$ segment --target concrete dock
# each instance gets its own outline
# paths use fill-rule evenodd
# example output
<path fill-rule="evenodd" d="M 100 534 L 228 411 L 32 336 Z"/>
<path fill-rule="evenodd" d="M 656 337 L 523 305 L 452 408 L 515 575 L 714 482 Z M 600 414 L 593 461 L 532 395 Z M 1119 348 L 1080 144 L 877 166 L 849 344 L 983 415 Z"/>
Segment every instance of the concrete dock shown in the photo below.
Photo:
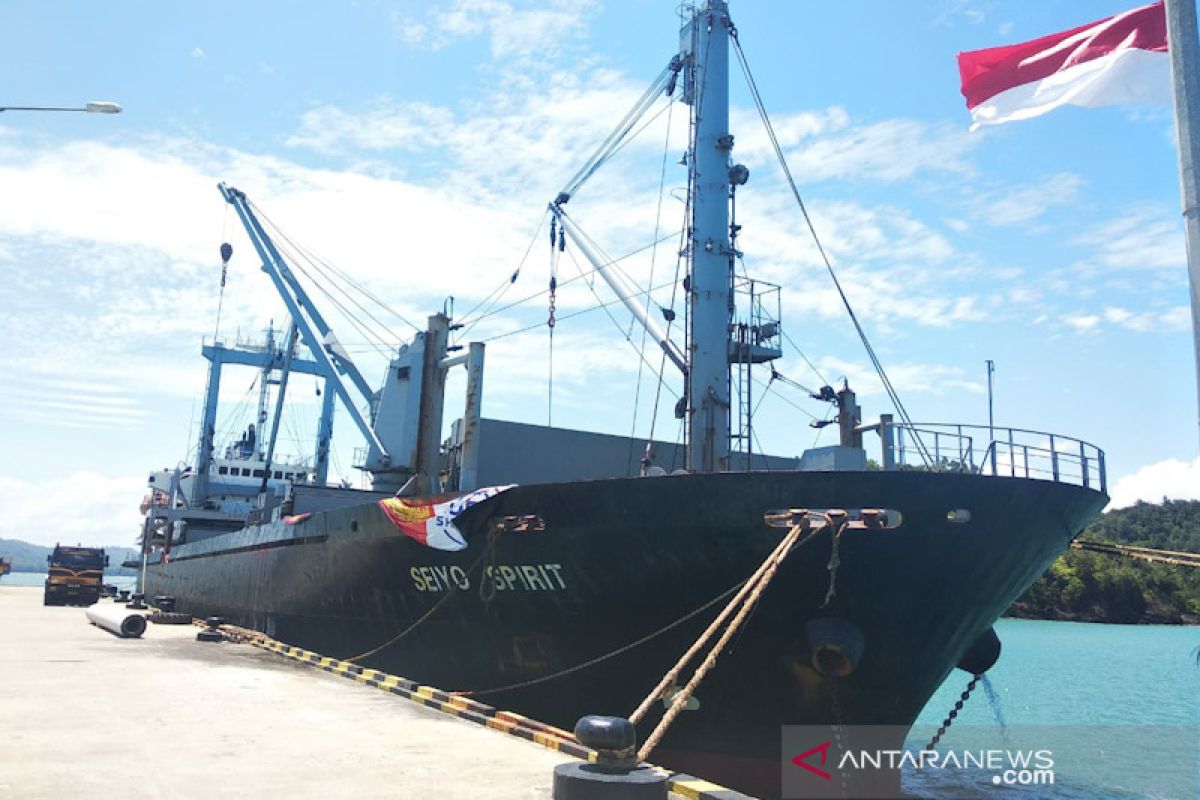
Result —
<path fill-rule="evenodd" d="M 428 709 L 365 686 L 297 664 L 245 644 L 197 642 L 195 626 L 151 625 L 142 639 L 121 639 L 87 623 L 83 607 L 43 607 L 41 589 L 0 586 L 0 799 L 99 796 L 130 798 L 204 798 L 226 796 L 309 798 L 550 798 L 553 766 L 568 760 L 563 754 Z"/>

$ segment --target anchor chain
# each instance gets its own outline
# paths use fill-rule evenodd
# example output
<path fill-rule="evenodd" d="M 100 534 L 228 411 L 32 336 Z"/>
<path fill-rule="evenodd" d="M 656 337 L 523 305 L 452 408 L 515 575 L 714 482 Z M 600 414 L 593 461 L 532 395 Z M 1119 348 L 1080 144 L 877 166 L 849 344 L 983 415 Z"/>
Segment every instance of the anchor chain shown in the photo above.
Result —
<path fill-rule="evenodd" d="M 844 719 L 844 713 L 839 694 L 839 679 L 831 677 L 829 681 L 832 708 L 834 720 L 832 731 L 838 754 L 848 752 L 848 739 L 846 733 Z M 840 789 L 840 797 L 849 798 L 846 771 L 838 769 L 838 774 Z"/>
<path fill-rule="evenodd" d="M 940 740 L 953 723 L 981 679 L 985 676 L 981 673 L 975 673 L 972 678 L 942 723 L 933 737 L 923 750 L 933 751 Z"/>

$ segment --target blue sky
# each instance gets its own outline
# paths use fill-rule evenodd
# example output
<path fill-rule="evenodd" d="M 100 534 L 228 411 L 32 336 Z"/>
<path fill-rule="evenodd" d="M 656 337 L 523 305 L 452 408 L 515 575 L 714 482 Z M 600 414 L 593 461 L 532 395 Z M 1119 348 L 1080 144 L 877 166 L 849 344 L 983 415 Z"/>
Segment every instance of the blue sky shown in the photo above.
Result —
<path fill-rule="evenodd" d="M 244 190 L 288 235 L 326 257 L 418 324 L 453 294 L 460 313 L 476 305 L 515 269 L 549 201 L 674 53 L 678 26 L 675 0 L 446 0 L 442 2 L 81 4 L 8 2 L 0 32 L 0 105 L 68 105 L 109 98 L 125 105 L 122 115 L 0 113 L 0 469 L 0 537 L 122 543 L 134 537 L 146 471 L 191 460 L 204 375 L 199 342 L 214 333 L 222 240 L 235 245 L 220 333 L 253 336 L 285 314 L 214 185 L 224 179 Z M 1194 369 L 1171 115 L 1167 108 L 1071 109 L 973 134 L 958 87 L 955 53 L 1063 30 L 1126 9 L 1128 3 L 949 0 L 844 4 L 739 1 L 731 11 L 809 209 L 866 329 L 915 419 L 986 423 L 985 359 L 996 360 L 996 423 L 1081 437 L 1106 449 L 1115 503 L 1200 493 Z M 736 69 L 731 127 L 752 177 L 739 203 L 747 270 L 784 286 L 784 327 L 827 380 L 849 376 L 869 418 L 889 411 L 774 166 Z M 568 318 L 555 329 L 554 424 L 646 436 L 656 380 L 642 370 L 626 312 Z M 635 251 L 653 240 L 663 154 L 668 152 L 663 227 L 677 223 L 683 112 L 664 112 L 571 205 L 576 219 L 613 254 Z M 546 421 L 547 336 L 542 329 L 489 342 L 484 414 L 530 422 Z M 807 427 L 826 407 L 783 388 L 763 402 L 758 427 L 765 449 L 787 455 L 833 439 Z M 285 452 L 309 451 L 316 396 L 306 378 L 284 427 Z M 544 296 L 472 328 L 472 338 L 493 338 L 545 319 Z M 624 262 L 639 283 L 670 283 L 675 260 L 670 243 Z M 543 231 L 506 303 L 544 290 L 550 262 Z M 235 432 L 252 375 L 233 372 L 225 382 L 223 429 Z M 560 317 L 611 296 L 579 280 L 558 292 Z M 333 313 L 339 335 L 377 381 L 383 358 Z M 344 412 L 336 420 L 338 472 L 347 475 L 358 438 Z M 821 382 L 790 347 L 779 370 L 808 387 Z M 675 438 L 671 402 L 662 402 L 655 435 Z"/>

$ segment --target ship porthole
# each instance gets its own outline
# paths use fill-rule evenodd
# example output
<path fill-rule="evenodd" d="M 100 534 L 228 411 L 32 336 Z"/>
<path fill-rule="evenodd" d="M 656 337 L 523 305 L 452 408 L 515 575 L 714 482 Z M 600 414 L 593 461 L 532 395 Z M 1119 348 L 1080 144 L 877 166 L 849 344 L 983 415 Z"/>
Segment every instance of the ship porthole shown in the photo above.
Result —
<path fill-rule="evenodd" d="M 955 524 L 965 524 L 970 522 L 972 517 L 971 512 L 967 509 L 953 509 L 948 511 L 946 517 L 948 523 Z"/>

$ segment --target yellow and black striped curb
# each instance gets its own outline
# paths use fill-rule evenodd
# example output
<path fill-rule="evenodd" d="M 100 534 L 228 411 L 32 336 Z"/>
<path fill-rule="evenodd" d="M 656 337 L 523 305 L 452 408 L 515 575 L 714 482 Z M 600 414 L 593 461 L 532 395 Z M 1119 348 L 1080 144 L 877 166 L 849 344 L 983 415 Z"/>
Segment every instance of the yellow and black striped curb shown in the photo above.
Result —
<path fill-rule="evenodd" d="M 356 664 L 328 657 L 277 641 L 261 633 L 231 625 L 223 625 L 220 630 L 232 641 L 244 643 L 393 694 L 422 705 L 532 742 L 541 746 L 595 764 L 597 752 L 579 743 L 572 733 L 513 712 L 500 710 L 469 698 Z M 670 791 L 689 800 L 753 800 L 746 795 L 693 776 L 662 770 L 667 774 Z M 204 628 L 204 623 L 197 619 L 194 623 Z"/>

